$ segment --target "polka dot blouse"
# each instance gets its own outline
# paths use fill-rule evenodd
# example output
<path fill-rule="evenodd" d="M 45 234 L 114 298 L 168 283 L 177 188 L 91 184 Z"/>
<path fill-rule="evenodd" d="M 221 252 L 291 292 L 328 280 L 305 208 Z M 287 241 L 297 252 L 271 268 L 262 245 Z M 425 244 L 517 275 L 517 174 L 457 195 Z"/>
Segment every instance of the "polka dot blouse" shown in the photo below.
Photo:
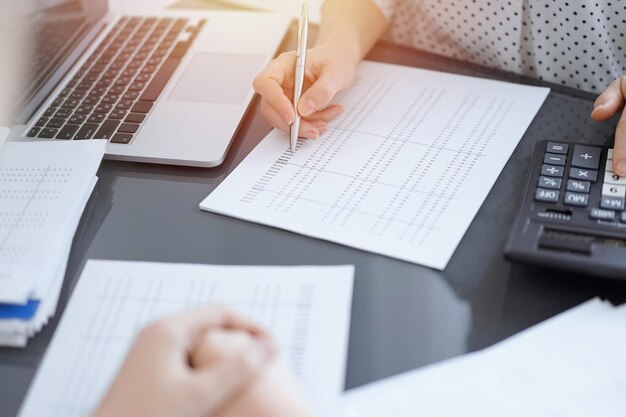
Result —
<path fill-rule="evenodd" d="M 392 23 L 387 38 L 394 42 L 439 54 L 479 64 L 522 74 L 592 92 L 600 92 L 614 79 L 626 74 L 626 2 L 617 0 L 609 1 L 516 0 L 512 1 L 481 0 L 465 1 L 441 0 L 373 0 Z"/>

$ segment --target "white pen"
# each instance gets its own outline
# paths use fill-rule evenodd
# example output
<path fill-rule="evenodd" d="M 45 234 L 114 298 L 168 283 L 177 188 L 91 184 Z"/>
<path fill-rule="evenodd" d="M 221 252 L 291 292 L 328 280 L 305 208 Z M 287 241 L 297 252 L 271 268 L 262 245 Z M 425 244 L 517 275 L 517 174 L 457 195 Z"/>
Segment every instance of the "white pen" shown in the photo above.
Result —
<path fill-rule="evenodd" d="M 298 42 L 296 54 L 295 77 L 294 84 L 293 101 L 295 112 L 295 117 L 294 122 L 291 126 L 290 135 L 290 150 L 293 155 L 295 151 L 298 139 L 300 121 L 301 117 L 298 111 L 298 103 L 301 97 L 305 74 L 306 59 L 308 35 L 308 3 L 303 3 L 301 16 L 299 20 L 298 37 Z"/>

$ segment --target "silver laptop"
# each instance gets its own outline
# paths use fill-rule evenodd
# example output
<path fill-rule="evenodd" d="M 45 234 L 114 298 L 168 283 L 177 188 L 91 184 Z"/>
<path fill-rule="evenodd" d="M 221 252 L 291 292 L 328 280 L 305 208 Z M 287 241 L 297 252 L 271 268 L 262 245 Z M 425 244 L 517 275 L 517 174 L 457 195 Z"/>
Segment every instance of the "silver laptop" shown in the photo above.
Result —
<path fill-rule="evenodd" d="M 21 17 L 32 36 L 24 55 L 28 79 L 21 95 L 20 107 L 9 140 L 76 140 L 107 139 L 107 158 L 121 160 L 205 167 L 218 166 L 224 159 L 230 144 L 253 98 L 252 79 L 274 56 L 291 21 L 287 15 L 243 12 L 168 11 L 148 16 L 118 16 L 109 12 L 106 0 L 14 0 L 24 11 Z"/>

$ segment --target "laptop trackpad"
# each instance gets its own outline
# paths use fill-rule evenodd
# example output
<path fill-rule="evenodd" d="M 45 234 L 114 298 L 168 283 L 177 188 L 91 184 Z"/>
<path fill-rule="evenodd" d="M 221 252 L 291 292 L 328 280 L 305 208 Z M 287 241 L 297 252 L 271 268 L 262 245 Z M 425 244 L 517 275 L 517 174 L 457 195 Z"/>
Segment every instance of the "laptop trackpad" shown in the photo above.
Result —
<path fill-rule="evenodd" d="M 205 53 L 196 53 L 170 95 L 168 100 L 205 103 L 230 104 L 237 105 L 243 103 L 251 87 L 252 82 L 261 69 L 265 58 L 263 55 L 248 55 Z"/>

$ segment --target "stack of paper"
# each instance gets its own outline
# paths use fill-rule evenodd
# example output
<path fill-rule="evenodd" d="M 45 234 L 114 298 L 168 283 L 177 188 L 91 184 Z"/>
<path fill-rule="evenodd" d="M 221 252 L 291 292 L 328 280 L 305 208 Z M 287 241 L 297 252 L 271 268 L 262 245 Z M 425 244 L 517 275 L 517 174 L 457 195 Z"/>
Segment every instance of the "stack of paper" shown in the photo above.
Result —
<path fill-rule="evenodd" d="M 335 417 L 412 417 L 421 416 L 436 417 L 443 416 L 466 417 L 541 417 L 624 416 L 626 408 L 626 356 L 623 349 L 626 344 L 626 306 L 617 308 L 596 299 L 584 304 L 517 335 L 486 350 L 350 391 L 346 395 L 343 406 Z"/>
<path fill-rule="evenodd" d="M 216 304 L 225 306 L 249 317 L 266 327 L 276 338 L 281 354 L 303 387 L 318 415 L 325 415 L 334 408 L 343 391 L 353 286 L 354 267 L 350 266 L 324 267 L 248 267 L 97 261 L 89 261 L 82 275 L 20 412 L 19 417 L 38 417 L 52 414 L 67 417 L 89 416 L 108 388 L 136 335 L 148 322 L 182 311 Z"/>
<path fill-rule="evenodd" d="M 83 142 L 48 142 L 24 143 L 6 142 L 0 149 L 0 345 L 11 346 L 24 346 L 29 338 L 43 327 L 55 311 L 64 276 L 72 241 L 84 208 L 97 180 L 96 173 L 104 153 L 106 141 L 87 141 Z"/>

